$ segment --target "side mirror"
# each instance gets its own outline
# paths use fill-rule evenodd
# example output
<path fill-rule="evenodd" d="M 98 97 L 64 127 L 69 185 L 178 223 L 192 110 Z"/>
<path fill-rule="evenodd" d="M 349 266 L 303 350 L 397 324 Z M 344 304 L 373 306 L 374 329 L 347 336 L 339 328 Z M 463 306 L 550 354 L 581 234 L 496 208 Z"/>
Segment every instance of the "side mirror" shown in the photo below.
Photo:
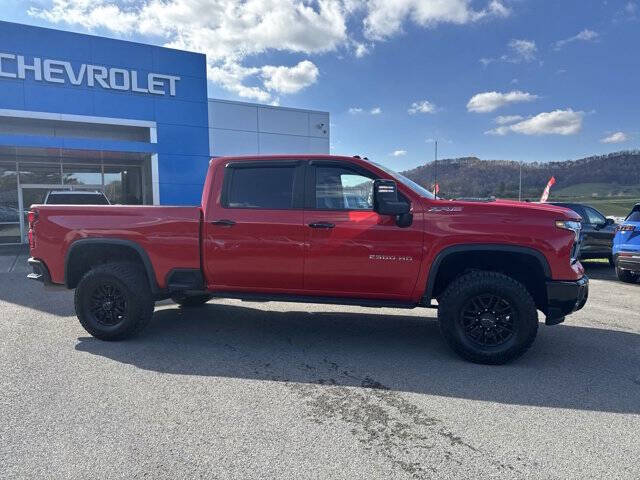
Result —
<path fill-rule="evenodd" d="M 395 216 L 408 214 L 410 211 L 410 207 L 407 203 L 398 201 L 397 188 L 396 182 L 392 180 L 380 179 L 376 179 L 373 184 L 374 194 L 374 210 L 381 215 L 390 215 Z"/>
<path fill-rule="evenodd" d="M 606 218 L 606 222 L 605 225 L 608 226 L 615 224 L 615 223 L 614 219 L 610 218 Z"/>

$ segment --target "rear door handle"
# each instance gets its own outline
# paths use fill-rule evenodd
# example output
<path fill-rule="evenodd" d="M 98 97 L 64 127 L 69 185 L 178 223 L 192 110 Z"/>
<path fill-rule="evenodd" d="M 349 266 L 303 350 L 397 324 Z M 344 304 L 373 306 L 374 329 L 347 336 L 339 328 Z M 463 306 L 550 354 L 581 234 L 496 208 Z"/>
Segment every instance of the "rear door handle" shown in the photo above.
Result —
<path fill-rule="evenodd" d="M 328 222 L 315 222 L 309 224 L 309 227 L 314 228 L 328 228 L 328 229 L 336 227 L 335 226 L 335 224 Z"/>
<path fill-rule="evenodd" d="M 211 223 L 212 225 L 227 226 L 231 226 L 235 225 L 236 222 L 232 220 L 226 219 L 219 219 L 221 220 L 212 221 Z"/>

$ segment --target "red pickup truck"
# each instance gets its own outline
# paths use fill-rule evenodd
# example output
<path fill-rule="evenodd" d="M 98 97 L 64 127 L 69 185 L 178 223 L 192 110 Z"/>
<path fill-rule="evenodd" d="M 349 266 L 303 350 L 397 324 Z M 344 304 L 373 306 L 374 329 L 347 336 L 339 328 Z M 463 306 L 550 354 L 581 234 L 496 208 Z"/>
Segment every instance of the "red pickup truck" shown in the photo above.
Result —
<path fill-rule="evenodd" d="M 122 340 L 140 331 L 152 318 L 155 301 L 170 298 L 185 307 L 204 304 L 213 297 L 358 305 L 370 307 L 437 307 L 441 331 L 448 344 L 462 357 L 478 363 L 501 364 L 522 355 L 533 342 L 538 328 L 538 309 L 546 316 L 546 325 L 561 323 L 566 315 L 583 307 L 588 296 L 588 280 L 578 259 L 580 216 L 565 208 L 506 201 L 452 201 L 440 199 L 407 178 L 360 157 L 289 155 L 278 156 L 214 158 L 210 163 L 200 207 L 33 205 L 29 214 L 32 279 L 75 289 L 75 308 L 81 324 L 91 335 L 104 340 Z"/>

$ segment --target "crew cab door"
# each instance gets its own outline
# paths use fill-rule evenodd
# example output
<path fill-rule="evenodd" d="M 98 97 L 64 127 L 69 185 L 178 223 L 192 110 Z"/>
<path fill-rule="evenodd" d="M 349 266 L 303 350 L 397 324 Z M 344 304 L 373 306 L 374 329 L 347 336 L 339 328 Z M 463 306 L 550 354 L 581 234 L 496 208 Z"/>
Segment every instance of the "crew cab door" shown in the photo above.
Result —
<path fill-rule="evenodd" d="M 221 291 L 286 293 L 303 288 L 303 261 L 306 230 L 303 226 L 304 163 L 296 160 L 238 160 L 217 166 L 203 225 L 203 266 L 208 289 Z"/>
<path fill-rule="evenodd" d="M 415 286 L 421 262 L 423 240 L 422 215 L 415 216 L 413 224 L 406 228 L 399 228 L 394 217 L 377 214 L 373 208 L 373 181 L 377 176 L 358 165 L 341 162 L 311 160 L 307 169 L 304 220 L 306 231 L 307 246 L 304 269 L 304 285 L 308 293 L 329 296 L 405 300 L 411 296 Z"/>

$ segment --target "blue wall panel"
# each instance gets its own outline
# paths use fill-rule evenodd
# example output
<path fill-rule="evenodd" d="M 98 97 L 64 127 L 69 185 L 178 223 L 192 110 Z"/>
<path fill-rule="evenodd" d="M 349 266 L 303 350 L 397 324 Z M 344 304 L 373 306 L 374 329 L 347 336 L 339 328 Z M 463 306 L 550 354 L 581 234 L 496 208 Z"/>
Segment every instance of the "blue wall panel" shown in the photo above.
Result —
<path fill-rule="evenodd" d="M 96 90 L 92 92 L 95 110 L 94 111 L 96 116 L 116 117 L 122 118 L 122 112 L 126 112 L 126 118 L 130 119 L 147 120 L 154 119 L 155 104 L 155 100 L 147 96 L 139 95 L 125 94 L 118 92 L 110 92 L 103 90 Z"/>
<path fill-rule="evenodd" d="M 209 155 L 209 149 L 208 128 L 204 127 L 194 127 L 178 125 L 164 124 L 158 124 L 157 128 L 158 136 L 158 150 L 160 153 L 194 155 Z"/>
<path fill-rule="evenodd" d="M 167 124 L 191 126 L 208 127 L 208 107 L 206 103 L 198 102 L 160 99 L 156 99 L 155 104 L 156 112 L 156 121 Z"/>
<path fill-rule="evenodd" d="M 174 205 L 200 205 L 201 203 L 202 192 L 203 184 L 186 185 L 182 185 L 161 183 L 159 186 L 160 196 L 163 200 L 163 204 Z"/>
<path fill-rule="evenodd" d="M 95 115 L 92 92 L 82 89 L 77 89 L 63 88 L 42 83 L 24 85 L 25 109 L 30 111 L 62 113 L 84 115 Z"/>
<path fill-rule="evenodd" d="M 161 179 L 170 179 L 171 183 L 184 185 L 203 184 L 208 169 L 210 157 L 206 156 L 173 155 L 159 154 L 159 171 Z"/>
<path fill-rule="evenodd" d="M 35 80 L 33 72 L 27 70 L 26 79 L 10 79 L 0 77 L 0 109 L 21 110 L 152 121 L 157 123 L 157 144 L 57 137 L 0 135 L 0 145 L 25 145 L 144 152 L 158 152 L 158 164 L 161 204 L 198 204 L 209 158 L 209 145 L 206 66 L 205 55 L 148 45 L 5 22 L 0 22 L 0 52 L 24 56 L 28 64 L 32 63 L 33 57 L 71 62 L 75 73 L 85 64 L 138 71 L 139 87 L 146 87 L 148 73 L 181 76 L 176 85 L 176 95 L 171 97 L 167 83 L 165 95 L 106 89 L 99 86 L 89 87 L 85 78 L 81 85 L 72 85 L 68 80 L 63 84 Z M 15 61 L 3 61 L 3 70 L 9 72 L 16 72 Z"/>

